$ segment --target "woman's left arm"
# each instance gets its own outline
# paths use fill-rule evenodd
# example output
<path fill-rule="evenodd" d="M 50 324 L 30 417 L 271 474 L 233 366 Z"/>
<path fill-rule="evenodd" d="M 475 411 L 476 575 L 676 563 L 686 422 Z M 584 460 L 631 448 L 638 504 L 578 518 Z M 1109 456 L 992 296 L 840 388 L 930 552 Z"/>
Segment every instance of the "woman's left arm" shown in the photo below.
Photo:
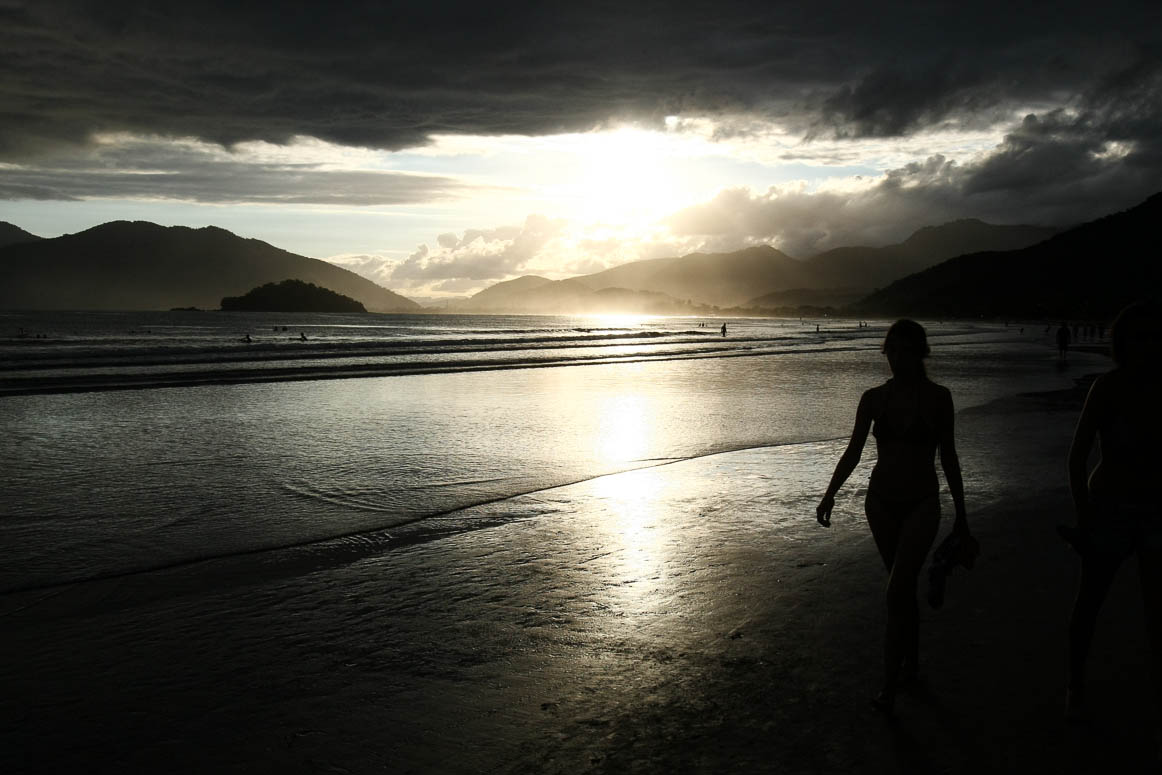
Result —
<path fill-rule="evenodd" d="M 942 392 L 939 421 L 939 449 L 941 465 L 954 503 L 955 513 L 954 531 L 968 531 L 962 474 L 958 454 L 956 450 L 954 429 L 955 412 L 951 394 L 947 389 L 942 388 Z"/>

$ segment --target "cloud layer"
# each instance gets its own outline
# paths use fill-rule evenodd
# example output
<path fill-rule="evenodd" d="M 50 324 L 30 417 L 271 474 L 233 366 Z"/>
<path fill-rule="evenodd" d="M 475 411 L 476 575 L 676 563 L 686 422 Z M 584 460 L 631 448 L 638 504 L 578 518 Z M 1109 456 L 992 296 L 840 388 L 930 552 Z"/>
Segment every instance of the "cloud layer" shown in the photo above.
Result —
<path fill-rule="evenodd" d="M 963 4 L 813 2 L 722 2 L 697 8 L 669 3 L 288 2 L 157 4 L 138 1 L 6 0 L 0 4 L 0 61 L 4 76 L 0 157 L 21 157 L 59 143 L 83 143 L 95 132 L 126 131 L 203 139 L 225 144 L 249 140 L 285 142 L 297 135 L 391 150 L 423 144 L 431 133 L 538 134 L 589 129 L 615 118 L 657 123 L 669 114 L 749 113 L 794 126 L 808 135 L 892 136 L 938 126 L 986 122 L 1015 104 L 1035 105 L 1110 87 L 1138 61 L 1157 57 L 1161 22 L 1156 3 L 1106 2 L 1097 13 L 1091 3 L 1018 4 L 994 2 Z"/>
<path fill-rule="evenodd" d="M 202 203 L 313 204 L 365 206 L 425 203 L 462 195 L 468 191 L 463 183 L 444 176 L 415 174 L 392 171 L 335 168 L 322 161 L 263 158 L 261 154 L 230 153 L 218 147 L 192 141 L 166 142 L 158 138 L 117 137 L 114 141 L 38 159 L 31 165 L 0 165 L 0 199 L 75 200 L 90 198 L 138 199 L 168 199 Z"/>

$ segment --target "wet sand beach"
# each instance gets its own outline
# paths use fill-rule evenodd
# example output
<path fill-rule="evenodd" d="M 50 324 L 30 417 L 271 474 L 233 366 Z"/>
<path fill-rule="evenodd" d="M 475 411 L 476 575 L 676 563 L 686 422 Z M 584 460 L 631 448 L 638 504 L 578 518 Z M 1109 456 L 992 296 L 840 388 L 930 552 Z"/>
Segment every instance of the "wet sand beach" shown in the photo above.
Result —
<path fill-rule="evenodd" d="M 972 526 L 984 551 L 974 571 L 954 573 L 943 609 L 922 608 L 923 690 L 902 697 L 891 721 L 869 708 L 879 673 L 883 571 L 863 521 L 861 502 L 872 450 L 841 494 L 830 531 L 816 526 L 812 513 L 844 441 L 737 451 L 603 477 L 452 514 L 385 548 L 291 566 L 250 558 L 2 597 L 3 644 L 0 648 L 0 769 L 6 772 L 782 772 L 1142 772 L 1153 759 L 1151 693 L 1135 568 L 1124 567 L 1104 612 L 1093 654 L 1092 721 L 1068 726 L 1063 718 L 1065 629 L 1078 564 L 1053 527 L 1071 518 L 1063 465 L 1081 394 L 1069 392 L 1007 399 L 959 413 L 958 431 Z M 807 454 L 825 461 L 803 482 L 780 478 L 779 456 Z M 769 509 L 773 503 L 794 503 L 802 523 L 776 529 Z"/>

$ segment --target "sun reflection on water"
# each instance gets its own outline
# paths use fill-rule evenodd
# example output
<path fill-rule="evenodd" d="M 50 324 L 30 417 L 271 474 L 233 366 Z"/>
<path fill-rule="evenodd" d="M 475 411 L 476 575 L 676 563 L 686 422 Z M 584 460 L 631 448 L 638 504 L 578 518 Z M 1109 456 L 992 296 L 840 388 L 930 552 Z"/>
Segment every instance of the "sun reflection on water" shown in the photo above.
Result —
<path fill-rule="evenodd" d="M 656 315 L 636 314 L 593 313 L 582 317 L 593 320 L 604 327 L 615 328 L 638 328 L 658 319 Z"/>
<path fill-rule="evenodd" d="M 615 465 L 639 460 L 648 455 L 652 441 L 653 429 L 649 401 L 642 394 L 624 394 L 607 397 L 599 408 L 598 425 L 593 441 L 595 457 L 604 463 Z"/>

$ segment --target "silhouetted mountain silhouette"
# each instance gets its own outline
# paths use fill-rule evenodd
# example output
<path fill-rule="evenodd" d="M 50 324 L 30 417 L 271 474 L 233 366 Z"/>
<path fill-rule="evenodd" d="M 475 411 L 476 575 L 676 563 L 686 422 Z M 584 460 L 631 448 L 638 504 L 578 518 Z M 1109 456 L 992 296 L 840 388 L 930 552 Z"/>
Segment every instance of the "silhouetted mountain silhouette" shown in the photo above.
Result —
<path fill-rule="evenodd" d="M 524 296 L 530 292 L 552 283 L 548 278 L 532 275 L 527 275 L 511 280 L 497 283 L 479 292 L 471 297 L 461 306 L 477 311 L 499 311 L 511 309 L 522 305 Z"/>
<path fill-rule="evenodd" d="M 355 299 L 374 312 L 418 312 L 419 305 L 345 269 L 323 261 L 290 253 L 258 240 L 241 238 L 220 228 L 162 227 L 152 223 L 119 221 L 101 225 L 79 233 L 0 248 L 0 309 L 166 309 L 192 306 L 216 309 L 223 297 L 240 295 L 257 286 L 292 278 L 319 285 Z"/>
<path fill-rule="evenodd" d="M 821 253 L 808 260 L 815 288 L 878 288 L 956 256 L 976 252 L 1019 249 L 1038 243 L 1056 234 L 1058 230 L 1045 227 L 1018 225 L 1007 226 L 988 224 L 976 219 L 963 219 L 937 226 L 925 227 L 915 232 L 902 243 L 880 247 L 840 247 Z"/>
<path fill-rule="evenodd" d="M 878 286 L 960 254 L 987 249 L 1007 249 L 1027 246 L 1056 233 L 1053 229 L 1031 226 L 995 226 L 976 220 L 963 220 L 918 230 L 903 243 L 881 247 L 847 247 L 830 250 L 806 260 L 799 260 L 767 245 L 729 253 L 697 253 L 684 256 L 637 261 L 597 273 L 571 278 L 595 292 L 616 288 L 650 294 L 650 298 L 608 293 L 602 302 L 589 298 L 574 286 L 568 293 L 543 277 L 528 276 L 496 284 L 463 303 L 461 309 L 476 311 L 581 312 L 588 311 L 641 311 L 643 305 L 659 311 L 686 312 L 699 305 L 761 307 L 809 305 L 841 305 L 856 301 Z M 634 305 L 634 309 L 614 309 L 614 298 Z"/>
<path fill-rule="evenodd" d="M 291 279 L 278 283 L 269 283 L 254 289 L 239 297 L 227 297 L 222 299 L 221 308 L 228 311 L 318 312 L 367 312 L 363 304 L 351 298 L 313 284 Z"/>
<path fill-rule="evenodd" d="M 694 310 L 691 306 L 662 293 L 616 288 L 591 289 L 579 278 L 556 281 L 530 275 L 499 283 L 482 291 L 455 307 L 459 311 L 543 314 L 563 313 L 658 314 L 684 314 Z"/>
<path fill-rule="evenodd" d="M 756 290 L 811 287 L 810 272 L 805 264 L 770 246 L 759 246 L 731 253 L 704 254 L 698 253 L 680 257 L 655 259 L 634 262 L 597 273 L 574 278 L 595 290 L 612 287 L 663 293 L 677 299 L 691 299 L 699 303 L 726 307 L 741 305 L 756 295 Z"/>
<path fill-rule="evenodd" d="M 1155 245 L 1162 212 L 1162 194 L 1156 194 L 1134 208 L 1074 227 L 1038 244 L 1019 250 L 962 255 L 903 279 L 851 306 L 852 313 L 941 317 L 945 316 L 1036 317 L 1110 317 L 1129 302 L 1158 292 L 1162 285 L 1162 270 Z"/>
<path fill-rule="evenodd" d="M 10 223 L 0 221 L 0 248 L 10 245 L 40 241 L 38 240 L 44 239 L 28 232 Z"/>

